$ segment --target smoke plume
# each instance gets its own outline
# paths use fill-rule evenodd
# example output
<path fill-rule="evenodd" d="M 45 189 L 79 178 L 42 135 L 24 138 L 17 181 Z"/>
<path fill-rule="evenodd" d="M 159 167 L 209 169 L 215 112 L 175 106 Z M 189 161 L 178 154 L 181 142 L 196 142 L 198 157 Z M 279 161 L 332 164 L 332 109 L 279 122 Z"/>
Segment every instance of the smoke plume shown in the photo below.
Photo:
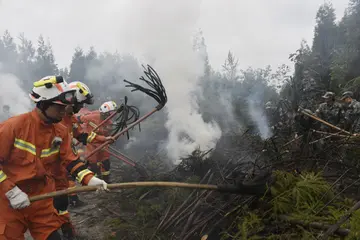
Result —
<path fill-rule="evenodd" d="M 166 148 L 169 156 L 173 161 L 177 161 L 182 156 L 190 153 L 197 147 L 204 149 L 215 147 L 217 141 L 221 135 L 221 130 L 215 122 L 205 123 L 199 111 L 198 105 L 193 93 L 196 91 L 200 78 L 204 73 L 204 63 L 201 56 L 193 49 L 193 43 L 192 38 L 195 33 L 201 2 L 200 0 L 186 1 L 181 0 L 171 1 L 156 1 L 157 8 L 155 12 L 153 2 L 148 0 L 143 0 L 140 8 L 134 17 L 129 16 L 128 22 L 131 22 L 131 31 L 125 34 L 128 46 L 135 51 L 139 51 L 157 71 L 162 79 L 168 95 L 168 102 L 166 107 L 167 115 L 166 127 L 169 132 L 168 140 Z"/>
<path fill-rule="evenodd" d="M 7 73 L 0 73 L 0 81 L 2 84 L 0 91 L 0 115 L 3 115 L 2 110 L 4 105 L 8 105 L 10 107 L 10 111 L 9 115 L 11 116 L 19 114 L 26 112 L 30 110 L 31 106 L 29 98 L 25 92 L 21 88 L 19 84 L 20 82 L 18 78 L 15 75 Z"/>
<path fill-rule="evenodd" d="M 250 95 L 247 100 L 248 100 L 248 107 L 249 115 L 256 126 L 262 139 L 267 139 L 272 136 L 270 135 L 272 134 L 270 129 L 268 125 L 268 122 L 266 114 L 265 114 L 261 104 L 260 105 L 261 101 L 257 100 L 260 98 L 261 99 L 260 95 L 261 96 L 260 92 L 254 92 L 256 93 Z"/>

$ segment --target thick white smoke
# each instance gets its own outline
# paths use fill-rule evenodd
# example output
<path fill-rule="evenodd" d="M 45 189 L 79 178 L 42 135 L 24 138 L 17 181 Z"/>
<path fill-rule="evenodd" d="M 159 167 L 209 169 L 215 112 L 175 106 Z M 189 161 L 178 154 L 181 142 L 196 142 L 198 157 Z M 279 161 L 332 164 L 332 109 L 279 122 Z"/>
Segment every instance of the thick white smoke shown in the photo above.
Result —
<path fill-rule="evenodd" d="M 21 88 L 19 85 L 20 83 L 19 79 L 13 74 L 5 73 L 0 72 L 0 80 L 1 84 L 0 95 L 0 111 L 1 119 L 5 121 L 4 117 L 9 117 L 4 115 L 3 110 L 3 105 L 8 105 L 10 108 L 10 112 L 8 115 L 12 116 L 27 112 L 31 109 L 31 106 L 29 98 L 25 92 Z"/>
<path fill-rule="evenodd" d="M 225 130 L 229 132 L 236 133 L 240 132 L 242 131 L 242 127 L 240 123 L 236 120 L 234 112 L 234 106 L 231 99 L 231 95 L 230 90 L 224 90 L 220 92 L 219 98 L 218 100 L 222 106 L 223 110 L 226 114 L 224 117 L 225 126 Z"/>
<path fill-rule="evenodd" d="M 204 149 L 213 148 L 221 135 L 221 131 L 219 127 L 216 123 L 205 123 L 201 115 L 198 111 L 198 106 L 195 99 L 192 94 L 196 90 L 199 79 L 204 73 L 204 63 L 201 56 L 197 52 L 193 50 L 193 37 L 198 26 L 196 26 L 199 15 L 201 0 L 185 0 L 159 1 L 143 0 L 140 8 L 134 16 L 129 16 L 126 22 L 131 24 L 131 30 L 124 35 L 127 41 L 126 45 L 135 51 L 140 52 L 156 70 L 161 77 L 168 94 L 168 102 L 166 108 L 168 115 L 166 126 L 169 131 L 169 139 L 166 147 L 169 157 L 175 161 L 179 160 L 180 157 L 190 153 L 197 147 Z"/>
<path fill-rule="evenodd" d="M 267 139 L 271 137 L 272 133 L 268 125 L 268 122 L 267 117 L 259 101 L 255 100 L 260 98 L 259 97 L 260 93 L 258 91 L 257 93 L 250 95 L 247 100 L 248 100 L 248 106 L 249 114 L 251 118 L 256 125 L 262 139 Z"/>

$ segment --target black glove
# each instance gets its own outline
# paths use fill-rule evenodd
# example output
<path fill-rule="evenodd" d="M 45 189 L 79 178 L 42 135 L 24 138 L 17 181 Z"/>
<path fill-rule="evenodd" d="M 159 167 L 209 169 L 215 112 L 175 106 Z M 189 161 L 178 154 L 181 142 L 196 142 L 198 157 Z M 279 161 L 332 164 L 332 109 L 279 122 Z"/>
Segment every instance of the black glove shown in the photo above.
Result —
<path fill-rule="evenodd" d="M 88 133 L 81 133 L 77 138 L 77 140 L 83 144 L 84 145 L 88 144 L 87 143 Z"/>

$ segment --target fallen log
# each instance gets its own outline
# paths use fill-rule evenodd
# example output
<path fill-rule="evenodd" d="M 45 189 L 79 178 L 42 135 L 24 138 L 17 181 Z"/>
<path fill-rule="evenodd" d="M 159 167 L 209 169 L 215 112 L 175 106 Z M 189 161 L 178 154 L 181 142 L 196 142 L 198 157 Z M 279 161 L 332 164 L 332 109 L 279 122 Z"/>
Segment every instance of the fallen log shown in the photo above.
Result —
<path fill-rule="evenodd" d="M 300 220 L 294 219 L 288 216 L 284 215 L 280 215 L 279 218 L 279 219 L 283 221 L 288 222 L 291 224 L 298 225 L 300 225 L 304 227 L 317 229 L 322 230 L 327 230 L 331 225 L 323 223 L 316 222 L 312 222 L 308 223 Z M 350 232 L 350 230 L 349 229 L 339 228 L 337 230 L 332 233 L 336 233 L 334 234 L 341 236 L 347 236 Z"/>
<path fill-rule="evenodd" d="M 358 201 L 355 205 L 350 208 L 348 212 L 339 219 L 336 223 L 332 225 L 327 227 L 327 231 L 326 231 L 321 239 L 324 240 L 328 239 L 330 235 L 334 233 L 335 232 L 339 231 L 341 225 L 345 223 L 351 216 L 354 212 L 360 208 L 360 201 Z"/>

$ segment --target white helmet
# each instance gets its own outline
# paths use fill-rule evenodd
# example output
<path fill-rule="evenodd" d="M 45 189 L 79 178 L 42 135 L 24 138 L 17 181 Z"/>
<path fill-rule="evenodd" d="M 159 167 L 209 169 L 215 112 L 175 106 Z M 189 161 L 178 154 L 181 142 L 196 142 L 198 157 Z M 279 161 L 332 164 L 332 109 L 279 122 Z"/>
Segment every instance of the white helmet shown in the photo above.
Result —
<path fill-rule="evenodd" d="M 78 81 L 76 81 L 69 83 L 69 89 L 74 89 L 76 90 L 75 94 L 76 102 L 81 104 L 82 103 L 90 104 L 90 105 L 94 103 L 93 95 L 87 85 L 83 83 Z"/>
<path fill-rule="evenodd" d="M 52 102 L 58 104 L 65 105 L 73 103 L 75 90 L 69 88 L 67 83 L 62 76 L 47 76 L 38 81 L 34 83 L 34 87 L 29 95 L 32 100 L 36 103 L 41 102 Z"/>
<path fill-rule="evenodd" d="M 108 113 L 108 112 L 116 110 L 117 106 L 117 104 L 113 101 L 109 101 L 104 103 L 100 106 L 99 111 L 102 113 Z"/>

